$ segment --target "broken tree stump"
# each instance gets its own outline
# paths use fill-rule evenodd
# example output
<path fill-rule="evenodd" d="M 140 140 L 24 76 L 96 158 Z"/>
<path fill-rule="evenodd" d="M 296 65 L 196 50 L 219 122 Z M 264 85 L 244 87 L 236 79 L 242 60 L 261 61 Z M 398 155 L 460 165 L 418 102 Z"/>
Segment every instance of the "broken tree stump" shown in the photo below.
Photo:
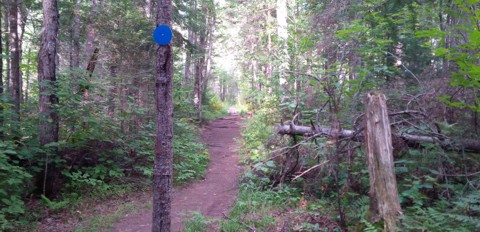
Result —
<path fill-rule="evenodd" d="M 398 217 L 402 214 L 399 200 L 394 166 L 392 140 L 391 131 L 386 104 L 385 95 L 374 93 L 368 93 L 366 101 L 366 126 L 365 137 L 370 184 L 370 206 L 368 215 L 371 222 L 376 223 L 383 220 L 385 230 L 390 232 L 395 231 L 398 224 Z"/>

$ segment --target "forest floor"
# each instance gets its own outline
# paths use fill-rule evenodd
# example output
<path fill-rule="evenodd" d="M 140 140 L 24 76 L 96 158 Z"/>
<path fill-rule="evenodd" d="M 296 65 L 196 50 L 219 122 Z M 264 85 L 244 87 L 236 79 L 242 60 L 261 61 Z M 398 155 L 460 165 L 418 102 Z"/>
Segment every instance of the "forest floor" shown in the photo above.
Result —
<path fill-rule="evenodd" d="M 238 191 L 238 179 L 242 169 L 239 165 L 239 160 L 237 154 L 237 144 L 233 139 L 240 136 L 240 125 L 241 117 L 237 115 L 231 115 L 226 117 L 210 121 L 208 125 L 203 129 L 202 135 L 202 139 L 208 146 L 210 157 L 210 161 L 205 178 L 182 188 L 178 188 L 174 190 L 172 206 L 172 232 L 183 231 L 183 220 L 189 212 L 199 212 L 210 218 L 221 218 L 228 214 L 229 208 L 233 204 Z M 152 215 L 152 209 L 143 209 L 136 213 L 128 214 L 116 224 L 111 231 L 120 232 L 134 232 L 151 231 Z"/>

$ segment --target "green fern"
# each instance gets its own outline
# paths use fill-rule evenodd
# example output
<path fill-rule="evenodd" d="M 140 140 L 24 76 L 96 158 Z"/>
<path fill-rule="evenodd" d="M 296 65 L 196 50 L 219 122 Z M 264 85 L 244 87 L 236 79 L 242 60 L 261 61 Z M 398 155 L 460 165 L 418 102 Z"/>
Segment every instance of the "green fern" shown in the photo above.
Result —
<path fill-rule="evenodd" d="M 369 206 L 369 197 L 364 195 L 363 195 L 357 199 L 352 202 L 351 205 L 350 209 L 348 211 L 347 215 L 350 219 L 354 219 L 351 221 L 357 221 L 360 219 L 364 218 L 364 217 L 368 210 Z"/>
<path fill-rule="evenodd" d="M 376 225 L 371 224 L 371 223 L 364 219 L 361 220 L 361 221 L 365 226 L 364 230 L 362 231 L 367 232 L 378 232 L 382 230 L 377 230 L 379 229 L 374 226 Z"/>
<path fill-rule="evenodd" d="M 457 232 L 480 231 L 480 191 L 471 191 L 462 196 L 458 196 L 450 202 L 443 200 L 438 201 L 433 207 L 426 208 L 418 206 L 419 205 L 405 209 L 405 215 L 402 219 L 402 223 L 405 231 L 415 231 L 419 230 L 436 231 L 448 231 Z"/>

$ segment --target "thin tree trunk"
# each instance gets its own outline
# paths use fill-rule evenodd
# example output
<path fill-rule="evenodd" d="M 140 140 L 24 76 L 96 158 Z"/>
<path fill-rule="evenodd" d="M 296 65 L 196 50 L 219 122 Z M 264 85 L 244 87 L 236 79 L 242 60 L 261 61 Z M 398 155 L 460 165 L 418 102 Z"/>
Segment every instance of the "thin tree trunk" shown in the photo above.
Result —
<path fill-rule="evenodd" d="M 203 58 L 199 58 L 195 65 L 195 70 L 194 91 L 194 102 L 193 100 L 195 111 L 196 111 L 196 115 L 198 122 L 202 122 L 202 96 L 201 89 L 202 77 L 203 71 L 202 73 L 203 62 Z"/>
<path fill-rule="evenodd" d="M 187 45 L 186 52 L 185 64 L 184 71 L 184 75 L 183 86 L 188 86 L 190 85 L 191 73 L 191 66 L 192 54 L 191 49 L 193 48 L 189 48 L 189 45 Z M 191 41 L 191 34 L 193 34 L 193 32 L 189 30 L 188 35 L 188 40 Z"/>
<path fill-rule="evenodd" d="M 109 91 L 108 109 L 107 113 L 109 117 L 113 119 L 114 114 L 115 110 L 115 98 L 117 95 L 117 70 L 118 66 L 117 62 L 118 62 L 117 56 L 114 51 L 113 54 L 112 63 L 110 66 L 110 75 L 112 79 L 112 86 L 110 90 Z"/>
<path fill-rule="evenodd" d="M 27 17 L 27 12 L 24 8 L 22 0 L 18 0 L 17 11 L 17 26 L 18 42 L 19 64 L 22 62 L 23 58 L 23 40 L 25 28 L 25 24 Z M 19 69 L 19 99 L 20 105 L 23 101 L 23 74 L 20 68 Z"/>
<path fill-rule="evenodd" d="M 81 1 L 80 0 L 76 0 L 76 2 L 74 12 L 74 19 L 72 27 L 73 27 L 72 32 L 72 44 L 71 51 L 72 55 L 71 60 L 71 67 L 77 70 L 80 66 L 80 5 Z"/>
<path fill-rule="evenodd" d="M 198 121 L 202 123 L 202 105 L 203 89 L 205 80 L 206 68 L 206 62 L 207 40 L 207 29 L 201 29 L 199 33 L 198 39 L 196 45 L 197 43 L 197 53 L 199 57 L 196 62 L 195 67 L 194 93 L 194 107 L 196 111 L 196 116 Z M 201 6 L 201 10 L 204 15 L 201 15 L 198 19 L 207 23 L 207 16 L 203 16 L 208 14 L 206 3 Z"/>
<path fill-rule="evenodd" d="M 384 228 L 388 231 L 396 231 L 398 224 L 398 216 L 402 215 L 402 211 L 400 206 L 396 181 L 393 154 L 392 140 L 385 96 L 381 94 L 368 93 L 367 97 L 366 110 L 366 131 L 365 135 L 370 184 L 370 201 L 369 214 L 370 220 L 374 223 L 384 220 Z"/>
<path fill-rule="evenodd" d="M 194 30 L 193 26 L 189 26 L 188 31 L 188 42 L 186 46 L 186 58 L 185 62 L 184 79 L 184 86 L 190 86 L 191 81 L 194 70 L 192 70 L 192 64 L 194 60 L 192 56 L 192 54 L 195 50 L 196 38 L 196 33 Z M 196 10 L 197 2 L 196 0 L 190 0 L 190 5 L 189 14 L 193 14 Z"/>
<path fill-rule="evenodd" d="M 270 10 L 266 10 L 265 13 L 266 28 L 265 29 L 267 33 L 267 44 L 266 46 L 267 54 L 271 54 L 272 50 L 272 38 L 270 30 L 268 29 L 271 25 L 271 18 L 270 14 L 271 14 Z M 265 66 L 265 77 L 267 80 L 267 84 L 271 85 L 272 80 L 271 79 L 273 74 L 273 70 L 271 62 L 270 55 L 267 55 L 267 60 Z M 267 91 L 270 92 L 272 91 L 270 86 Z"/>
<path fill-rule="evenodd" d="M 279 54 L 280 64 L 279 68 L 280 84 L 283 82 L 287 82 L 285 72 L 288 68 L 288 46 L 287 42 L 288 38 L 288 22 L 287 24 L 288 13 L 287 0 L 277 0 L 276 11 L 277 9 L 277 28 L 278 40 L 280 48 Z"/>
<path fill-rule="evenodd" d="M 25 83 L 24 100 L 24 102 L 28 102 L 29 95 L 28 91 L 29 89 L 29 85 L 31 73 L 30 72 L 30 68 L 27 68 L 26 70 L 25 79 L 26 77 Z M 31 58 L 30 56 L 31 52 L 31 48 L 29 48 L 27 52 L 28 56 L 27 63 L 27 67 L 30 67 L 31 63 Z"/>
<path fill-rule="evenodd" d="M 201 92 L 205 93 L 208 85 L 208 82 L 211 76 L 212 68 L 212 56 L 214 48 L 215 36 L 214 37 L 215 29 L 215 20 L 216 22 L 215 9 L 213 8 L 207 8 L 208 12 L 208 16 L 207 25 L 208 29 L 205 43 L 206 51 L 207 51 L 205 60 L 206 59 L 205 63 L 206 63 L 204 79 L 202 83 L 203 87 L 203 91 Z"/>
<path fill-rule="evenodd" d="M 89 56 L 94 53 L 94 51 L 97 47 L 97 27 L 95 23 L 95 19 L 98 18 L 98 4 L 100 0 L 91 0 L 91 10 L 89 20 L 90 18 L 90 20 L 87 26 L 86 37 L 86 42 L 85 53 L 88 57 Z M 87 62 L 85 66 L 83 67 L 87 67 L 89 64 L 88 59 Z"/>
<path fill-rule="evenodd" d="M 9 55 L 10 53 L 10 41 L 9 37 L 10 35 L 9 16 L 8 10 L 10 7 L 10 0 L 7 0 L 6 3 L 6 7 L 7 11 L 5 14 L 5 35 L 6 33 L 5 40 L 5 54 Z M 9 95 L 11 87 L 10 68 L 10 59 L 6 60 L 6 78 L 4 86 L 4 88 L 6 95 Z"/>
<path fill-rule="evenodd" d="M 41 43 L 38 58 L 39 101 L 40 124 L 39 127 L 39 144 L 46 149 L 48 149 L 44 146 L 58 141 L 59 119 L 55 111 L 55 106 L 58 102 L 58 98 L 56 94 L 57 83 L 56 82 L 56 61 L 58 25 L 58 9 L 56 0 L 43 0 L 43 32 L 41 36 Z M 43 193 L 48 196 L 55 194 L 55 184 L 58 173 L 54 163 L 50 161 L 50 156 L 57 154 L 57 149 L 52 149 L 49 151 L 45 151 L 45 167 L 43 175 Z"/>
<path fill-rule="evenodd" d="M 10 37 L 10 53 L 11 57 L 10 62 L 10 75 L 12 82 L 12 89 L 11 93 L 14 106 L 15 114 L 14 120 L 19 122 L 20 116 L 20 99 L 21 95 L 20 74 L 20 55 L 18 27 L 18 0 L 11 0 L 9 7 L 9 15 Z M 15 136 L 18 136 L 19 129 L 16 125 L 14 130 Z"/>
<path fill-rule="evenodd" d="M 152 232 L 171 232 L 171 205 L 173 164 L 173 103 L 173 50 L 171 44 L 163 46 L 157 46 L 157 52 L 156 69 L 157 73 L 155 94 L 157 111 L 157 136 L 155 142 L 153 189 L 153 211 Z M 172 12 L 172 0 L 157 0 L 157 12 L 156 21 L 157 25 L 163 24 L 171 26 Z"/>
<path fill-rule="evenodd" d="M 3 104 L 4 93 L 3 70 L 3 58 L 4 57 L 0 58 L 0 102 L 2 102 Z M 3 141 L 4 139 L 4 124 L 3 111 L 4 109 L 2 104 L 0 104 L 0 141 Z M 2 30 L 2 11 L 0 11 L 0 55 L 4 56 L 3 55 L 3 46 L 2 39 L 3 35 Z"/>

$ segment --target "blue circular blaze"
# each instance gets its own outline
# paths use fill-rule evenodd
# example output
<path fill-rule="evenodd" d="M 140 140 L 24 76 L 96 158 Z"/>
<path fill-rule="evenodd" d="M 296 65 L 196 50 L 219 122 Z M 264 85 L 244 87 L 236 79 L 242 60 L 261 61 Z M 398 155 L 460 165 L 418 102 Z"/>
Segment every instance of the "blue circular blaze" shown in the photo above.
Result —
<path fill-rule="evenodd" d="M 160 25 L 154 30 L 153 35 L 153 37 L 156 43 L 160 45 L 167 45 L 171 42 L 173 35 L 172 31 L 170 27 L 166 25 Z"/>

